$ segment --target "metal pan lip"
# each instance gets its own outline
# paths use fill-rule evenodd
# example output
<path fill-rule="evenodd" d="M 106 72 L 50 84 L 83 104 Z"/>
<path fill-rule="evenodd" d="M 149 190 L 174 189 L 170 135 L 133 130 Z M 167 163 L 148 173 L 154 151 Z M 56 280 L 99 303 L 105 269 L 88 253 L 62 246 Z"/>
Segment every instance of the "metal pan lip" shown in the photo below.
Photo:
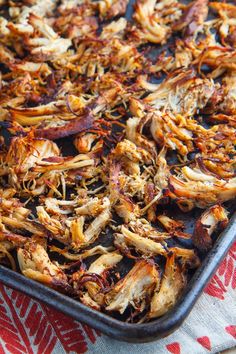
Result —
<path fill-rule="evenodd" d="M 30 296 L 47 304 L 77 320 L 83 322 L 92 327 L 115 339 L 133 343 L 143 343 L 157 340 L 170 334 L 179 327 L 186 318 L 192 309 L 195 303 L 205 287 L 236 238 L 236 212 L 232 217 L 228 226 L 219 236 L 212 249 L 205 258 L 201 266 L 194 274 L 181 298 L 172 310 L 162 317 L 151 322 L 142 324 L 134 324 L 126 323 L 94 310 L 71 298 L 32 280 L 27 278 L 22 275 L 0 265 L 0 281 L 8 286 L 16 289 Z"/>

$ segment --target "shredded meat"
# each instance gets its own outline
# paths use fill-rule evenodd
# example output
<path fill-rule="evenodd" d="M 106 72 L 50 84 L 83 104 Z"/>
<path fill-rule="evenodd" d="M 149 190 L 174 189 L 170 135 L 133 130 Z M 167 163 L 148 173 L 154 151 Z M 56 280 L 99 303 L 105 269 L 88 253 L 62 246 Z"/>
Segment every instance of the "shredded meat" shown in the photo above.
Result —
<path fill-rule="evenodd" d="M 132 8 L 127 0 L 69 0 L 57 1 L 53 0 L 15 1 L 0 1 L 0 253 L 0 263 L 22 273 L 27 277 L 65 293 L 86 305 L 113 316 L 121 315 L 125 321 L 144 322 L 162 316 L 175 306 L 182 294 L 192 274 L 230 220 L 236 195 L 236 5 L 229 1 L 137 0 Z M 189 228 L 189 217 L 193 222 L 193 227 Z"/>

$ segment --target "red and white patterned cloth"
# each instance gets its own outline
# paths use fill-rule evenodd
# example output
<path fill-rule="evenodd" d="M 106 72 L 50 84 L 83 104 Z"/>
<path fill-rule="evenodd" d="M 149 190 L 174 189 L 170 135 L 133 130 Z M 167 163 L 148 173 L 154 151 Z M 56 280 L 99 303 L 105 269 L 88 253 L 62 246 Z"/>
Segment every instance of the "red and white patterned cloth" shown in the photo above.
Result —
<path fill-rule="evenodd" d="M 34 354 L 95 353 L 110 354 L 127 353 L 164 354 L 162 353 L 185 354 L 193 353 L 197 354 L 214 353 L 231 347 L 236 346 L 236 242 L 198 301 L 190 315 L 179 330 L 166 338 L 152 343 L 135 345 L 115 341 L 84 325 L 75 321 L 39 302 L 35 301 L 24 295 L 0 284 L 0 354 L 10 353 L 17 354 Z"/>

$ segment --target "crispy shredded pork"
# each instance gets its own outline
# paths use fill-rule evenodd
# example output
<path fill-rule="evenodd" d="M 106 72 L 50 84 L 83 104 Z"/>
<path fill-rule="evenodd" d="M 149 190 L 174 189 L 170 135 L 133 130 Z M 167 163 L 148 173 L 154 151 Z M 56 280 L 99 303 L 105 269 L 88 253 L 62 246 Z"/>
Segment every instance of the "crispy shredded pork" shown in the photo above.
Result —
<path fill-rule="evenodd" d="M 63 292 L 90 307 L 129 322 L 143 322 L 162 316 L 173 308 L 182 295 L 189 279 L 228 222 L 235 208 L 236 186 L 236 5 L 229 1 L 185 0 L 136 0 L 133 7 L 128 0 L 61 0 L 5 1 L 0 2 L 0 264 L 19 271 L 27 277 Z"/>
<path fill-rule="evenodd" d="M 146 42 L 159 43 L 164 44 L 170 36 L 172 32 L 172 27 L 173 23 L 179 19 L 182 13 L 181 6 L 179 2 L 175 0 L 163 0 L 159 1 L 153 0 L 137 0 L 135 7 L 135 11 L 133 16 L 139 27 L 133 29 L 132 31 L 135 36 L 140 38 L 141 42 Z"/>
<path fill-rule="evenodd" d="M 102 1 L 98 1 L 98 6 L 99 12 L 101 17 L 108 19 L 115 17 L 119 15 L 124 15 L 126 11 L 126 8 L 128 4 L 128 0 L 100 0 Z"/>
<path fill-rule="evenodd" d="M 90 266 L 87 272 L 83 272 L 79 271 L 73 274 L 73 279 L 75 290 L 82 285 L 86 287 L 87 292 L 84 293 L 81 299 L 82 302 L 89 305 L 94 302 L 94 307 L 100 309 L 100 307 L 105 305 L 105 297 L 104 290 L 107 280 L 109 274 L 109 270 L 116 266 L 123 258 L 119 253 L 115 252 L 110 252 L 103 255 L 96 259 Z"/>
<path fill-rule="evenodd" d="M 217 228 L 223 229 L 227 226 L 228 220 L 227 211 L 220 205 L 216 205 L 206 210 L 196 222 L 194 231 L 193 236 L 193 242 L 196 248 L 202 251 L 206 251 L 212 248 L 212 240 L 211 235 L 215 232 Z"/>
<path fill-rule="evenodd" d="M 52 287 L 57 281 L 66 284 L 67 278 L 62 269 L 55 263 L 50 260 L 46 251 L 43 246 L 38 243 L 30 242 L 25 244 L 23 248 L 18 248 L 17 255 L 18 260 L 20 268 L 23 274 L 28 277 L 47 284 Z"/>
<path fill-rule="evenodd" d="M 175 260 L 175 255 L 171 255 L 167 260 L 165 271 L 161 284 L 157 284 L 151 302 L 150 311 L 148 315 L 151 318 L 159 317 L 163 315 L 173 307 L 179 298 L 186 284 L 186 276 L 181 268 Z"/>
<path fill-rule="evenodd" d="M 186 8 L 183 13 L 183 14 L 174 26 L 174 30 L 181 31 L 183 31 L 185 37 L 191 36 L 198 32 L 206 19 L 208 14 L 208 0 L 195 0 L 186 6 Z"/>
<path fill-rule="evenodd" d="M 152 262 L 145 260 L 139 260 L 125 277 L 116 284 L 111 291 L 107 293 L 105 297 L 106 307 L 106 311 L 117 311 L 122 314 L 130 304 L 134 309 L 142 312 L 146 305 L 146 301 L 151 297 L 153 293 L 154 287 L 159 281 L 159 273 L 155 266 Z"/>

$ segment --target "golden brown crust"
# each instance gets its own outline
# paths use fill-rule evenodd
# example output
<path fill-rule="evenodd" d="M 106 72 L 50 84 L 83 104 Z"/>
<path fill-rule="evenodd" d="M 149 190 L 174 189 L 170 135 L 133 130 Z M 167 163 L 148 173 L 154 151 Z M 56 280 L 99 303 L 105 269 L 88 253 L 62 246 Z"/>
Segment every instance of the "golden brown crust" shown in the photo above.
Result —
<path fill-rule="evenodd" d="M 228 219 L 226 210 L 220 205 L 215 205 L 204 212 L 201 216 L 196 222 L 195 227 L 193 234 L 193 242 L 196 248 L 202 251 L 206 251 L 211 249 L 213 242 L 211 236 L 217 229 L 222 231 L 226 227 L 228 223 Z"/>
<path fill-rule="evenodd" d="M 199 26 L 204 25 L 203 24 L 207 17 L 208 13 L 208 0 L 197 0 L 192 2 L 191 2 L 185 9 L 183 14 L 179 20 L 174 26 L 174 30 L 181 31 L 179 30 L 184 31 L 184 35 L 187 37 L 193 35 L 199 27 Z"/>

